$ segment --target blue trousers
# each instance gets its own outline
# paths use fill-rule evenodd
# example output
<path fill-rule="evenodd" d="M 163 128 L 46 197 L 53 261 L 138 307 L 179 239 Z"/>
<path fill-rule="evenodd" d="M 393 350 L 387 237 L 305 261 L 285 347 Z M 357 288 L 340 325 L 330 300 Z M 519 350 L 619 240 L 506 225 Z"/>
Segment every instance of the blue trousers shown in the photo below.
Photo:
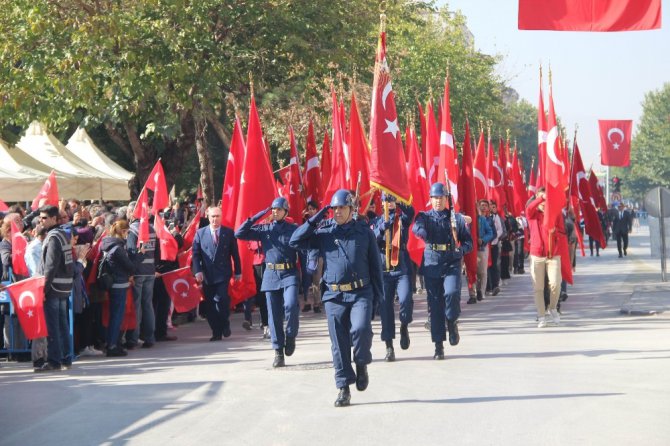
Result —
<path fill-rule="evenodd" d="M 443 342 L 446 338 L 446 320 L 455 321 L 459 318 L 461 310 L 460 304 L 461 292 L 461 267 L 460 262 L 449 266 L 446 276 L 437 278 L 425 276 L 424 278 L 426 285 L 427 295 L 430 312 L 431 326 L 431 336 L 432 342 Z"/>
<path fill-rule="evenodd" d="M 371 291 L 364 290 L 357 292 L 354 301 L 344 301 L 342 296 L 324 301 L 325 312 L 327 317 L 335 375 L 336 387 L 340 388 L 355 383 L 356 375 L 352 365 L 352 359 L 351 350 L 353 345 L 353 359 L 356 364 L 366 365 L 372 362 L 371 348 L 373 335 L 371 321 L 373 306 Z"/>
<path fill-rule="evenodd" d="M 44 304 L 44 309 L 48 335 L 47 356 L 49 363 L 55 366 L 65 363 L 71 363 L 70 340 L 68 317 L 68 298 L 46 297 Z"/>
<path fill-rule="evenodd" d="M 139 341 L 140 330 L 142 331 L 144 342 L 155 343 L 155 315 L 153 305 L 153 293 L 155 276 L 135 276 L 134 280 L 133 291 L 133 301 L 135 306 L 136 316 L 136 328 L 127 335 L 126 341 L 137 345 Z"/>
<path fill-rule="evenodd" d="M 223 332 L 230 329 L 230 324 L 229 320 L 230 312 L 230 298 L 228 292 L 228 281 L 219 283 L 203 285 L 203 290 L 205 297 L 206 307 L 206 316 L 210 327 L 214 336 L 222 336 Z"/>
<path fill-rule="evenodd" d="M 273 349 L 279 349 L 284 347 L 286 337 L 296 337 L 298 333 L 299 323 L 299 315 L 298 290 L 297 286 L 293 285 L 278 290 L 266 291 L 266 298 L 268 310 L 268 320 L 270 329 L 272 345 Z M 284 330 L 284 321 L 287 321 L 286 330 Z"/>
<path fill-rule="evenodd" d="M 122 324 L 124 316 L 126 303 L 127 288 L 111 288 L 109 295 L 109 319 L 107 329 L 106 338 L 107 348 L 109 349 L 117 347 L 120 333 L 120 328 Z"/>
<path fill-rule="evenodd" d="M 401 324 L 408 324 L 412 322 L 413 318 L 413 300 L 409 275 L 392 276 L 388 274 L 384 274 L 384 295 L 379 304 L 379 310 L 382 329 L 380 338 L 384 341 L 390 340 L 395 338 L 395 321 L 394 298 L 397 290 L 400 307 L 399 317 Z"/>

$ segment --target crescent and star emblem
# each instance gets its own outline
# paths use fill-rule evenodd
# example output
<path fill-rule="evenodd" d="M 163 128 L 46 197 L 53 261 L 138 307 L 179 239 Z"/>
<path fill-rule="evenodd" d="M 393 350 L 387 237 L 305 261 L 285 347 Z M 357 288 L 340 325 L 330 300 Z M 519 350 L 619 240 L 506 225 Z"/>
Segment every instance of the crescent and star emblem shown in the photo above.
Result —
<path fill-rule="evenodd" d="M 620 143 L 623 143 L 625 139 L 625 135 L 623 131 L 619 128 L 612 128 L 607 132 L 607 137 L 608 141 L 612 143 L 613 149 L 618 150 L 620 146 Z M 616 142 L 612 140 L 612 135 L 615 134 L 619 134 L 621 138 L 619 142 Z"/>
<path fill-rule="evenodd" d="M 18 299 L 18 304 L 19 308 L 23 310 L 24 308 L 23 300 L 27 298 L 29 298 L 32 302 L 31 306 L 35 306 L 35 298 L 34 294 L 30 291 L 25 291 L 20 294 L 20 295 Z M 26 312 L 26 313 L 29 318 L 34 316 L 32 310 L 30 310 Z"/>
<path fill-rule="evenodd" d="M 174 281 L 172 288 L 175 293 L 179 293 L 183 299 L 188 297 L 188 291 L 190 290 L 190 286 L 187 280 L 183 279 L 178 279 Z M 177 289 L 179 284 L 183 284 L 185 287 L 181 291 Z"/>
<path fill-rule="evenodd" d="M 559 160 L 555 151 L 556 140 L 558 139 L 558 128 L 555 126 L 548 132 L 547 137 L 547 154 L 550 160 L 555 164 L 561 166 L 562 172 L 565 172 L 565 167 L 563 161 Z"/>
<path fill-rule="evenodd" d="M 475 179 L 479 180 L 482 184 L 485 190 L 486 190 L 487 186 L 487 182 L 485 177 L 481 171 L 479 169 L 475 168 L 474 167 L 473 171 Z"/>
<path fill-rule="evenodd" d="M 584 200 L 581 190 L 581 180 L 586 181 L 586 187 L 589 187 L 588 181 L 587 179 L 584 171 L 581 171 L 576 173 L 577 184 L 578 194 L 580 201 Z"/>

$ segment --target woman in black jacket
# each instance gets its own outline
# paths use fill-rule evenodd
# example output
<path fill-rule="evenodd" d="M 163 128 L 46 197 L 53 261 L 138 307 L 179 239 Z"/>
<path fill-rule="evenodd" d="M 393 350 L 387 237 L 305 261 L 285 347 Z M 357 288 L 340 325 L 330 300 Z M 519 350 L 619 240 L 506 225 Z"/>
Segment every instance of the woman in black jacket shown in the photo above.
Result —
<path fill-rule="evenodd" d="M 130 260 L 125 248 L 129 229 L 128 221 L 121 220 L 114 223 L 110 229 L 110 236 L 105 237 L 102 242 L 101 250 L 109 256 L 109 264 L 113 278 L 113 284 L 109 293 L 109 319 L 106 340 L 108 357 L 126 356 L 128 352 L 118 345 L 121 325 L 124 317 L 127 292 L 135 269 L 134 263 Z"/>

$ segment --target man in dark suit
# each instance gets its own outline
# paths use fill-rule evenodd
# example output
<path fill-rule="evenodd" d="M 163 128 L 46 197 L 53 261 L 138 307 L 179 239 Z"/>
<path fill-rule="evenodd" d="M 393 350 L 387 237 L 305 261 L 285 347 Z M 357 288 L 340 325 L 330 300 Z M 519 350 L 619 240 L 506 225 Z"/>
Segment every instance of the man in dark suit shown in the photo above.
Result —
<path fill-rule="evenodd" d="M 619 252 L 619 259 L 627 255 L 628 239 L 628 235 L 632 230 L 632 217 L 629 211 L 624 209 L 624 204 L 620 202 L 617 210 L 614 210 L 609 214 L 612 222 L 612 232 L 616 239 L 618 252 Z"/>
<path fill-rule="evenodd" d="M 194 239 L 192 247 L 192 264 L 196 280 L 203 285 L 206 302 L 206 316 L 212 332 L 211 342 L 220 340 L 224 337 L 229 337 L 231 333 L 229 320 L 230 310 L 230 298 L 228 294 L 228 287 L 229 281 L 233 274 L 233 266 L 235 273 L 235 280 L 241 280 L 241 266 L 237 243 L 232 229 L 221 225 L 221 209 L 217 207 L 211 207 L 207 210 L 209 225 L 198 230 Z"/>

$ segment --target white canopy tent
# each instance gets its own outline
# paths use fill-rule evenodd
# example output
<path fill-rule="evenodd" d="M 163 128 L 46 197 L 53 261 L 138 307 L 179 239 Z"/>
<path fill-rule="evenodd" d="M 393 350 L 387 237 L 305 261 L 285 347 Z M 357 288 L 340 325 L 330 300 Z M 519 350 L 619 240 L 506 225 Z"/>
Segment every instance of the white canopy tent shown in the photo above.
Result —
<path fill-rule="evenodd" d="M 81 162 L 85 163 L 97 170 L 105 173 L 115 178 L 122 179 L 127 182 L 134 175 L 120 166 L 108 157 L 97 147 L 84 128 L 80 127 L 70 138 L 65 148 L 71 153 Z"/>
<path fill-rule="evenodd" d="M 0 199 L 7 201 L 32 201 L 52 170 L 56 171 L 59 193 L 62 198 L 123 200 L 129 199 L 128 180 L 132 174 L 124 170 L 110 160 L 111 164 L 107 172 L 98 169 L 106 169 L 101 162 L 104 158 L 92 159 L 94 166 L 89 165 L 86 159 L 82 159 L 69 150 L 52 135 L 48 134 L 41 124 L 34 122 L 30 126 L 25 135 L 14 148 L 0 141 Z M 82 156 L 88 157 L 92 155 L 89 153 Z"/>

